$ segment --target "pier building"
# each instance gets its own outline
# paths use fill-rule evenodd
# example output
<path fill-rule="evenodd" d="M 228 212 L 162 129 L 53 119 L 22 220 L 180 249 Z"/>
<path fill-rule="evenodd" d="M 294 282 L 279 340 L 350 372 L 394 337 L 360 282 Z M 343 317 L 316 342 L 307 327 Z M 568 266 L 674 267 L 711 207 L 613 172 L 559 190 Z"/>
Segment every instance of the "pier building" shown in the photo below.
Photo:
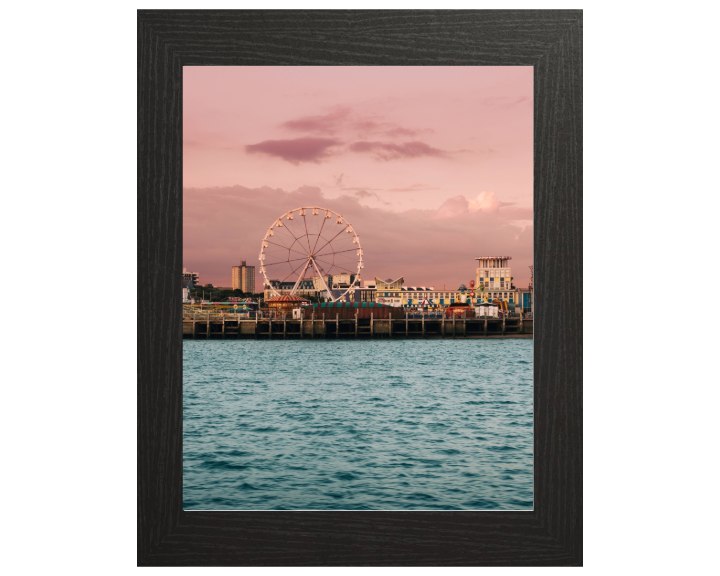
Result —
<path fill-rule="evenodd" d="M 511 268 L 509 262 L 512 258 L 509 256 L 485 256 L 475 258 L 478 262 L 476 273 L 476 285 L 474 290 L 476 299 L 487 302 L 496 299 L 504 300 L 512 304 L 517 304 L 517 292 L 515 288 L 512 284 Z"/>
<path fill-rule="evenodd" d="M 309 303 L 308 301 L 295 295 L 281 295 L 281 296 L 270 298 L 265 301 L 268 308 L 275 313 L 278 314 L 292 315 L 293 310 Z"/>
<path fill-rule="evenodd" d="M 469 292 L 463 292 L 459 290 L 437 290 L 432 286 L 402 286 L 403 276 L 393 281 L 384 281 L 376 279 L 377 288 L 375 302 L 395 307 L 416 306 L 426 301 L 432 306 L 445 306 L 466 300 L 473 295 Z"/>
<path fill-rule="evenodd" d="M 182 297 L 183 303 L 190 302 L 190 292 L 194 289 L 194 285 L 192 279 L 182 279 Z"/>
<path fill-rule="evenodd" d="M 353 301 L 361 303 L 364 302 L 376 302 L 376 289 L 373 284 L 373 287 L 355 288 L 353 297 Z"/>
<path fill-rule="evenodd" d="M 376 295 L 375 302 L 382 304 L 395 307 L 399 307 L 403 305 L 402 302 L 403 299 L 402 290 L 404 278 L 400 277 L 394 280 L 389 278 L 385 280 L 375 277 Z"/>
<path fill-rule="evenodd" d="M 532 287 L 521 289 L 516 289 L 517 305 L 522 309 L 523 313 L 527 314 L 532 312 L 533 304 L 532 300 L 533 294 Z"/>

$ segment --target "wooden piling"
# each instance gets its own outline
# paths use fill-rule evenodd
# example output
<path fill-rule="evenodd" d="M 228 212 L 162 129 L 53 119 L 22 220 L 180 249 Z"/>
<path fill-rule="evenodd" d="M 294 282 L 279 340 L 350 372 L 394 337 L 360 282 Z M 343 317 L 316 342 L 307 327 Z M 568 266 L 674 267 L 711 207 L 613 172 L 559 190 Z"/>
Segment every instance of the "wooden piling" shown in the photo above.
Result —
<path fill-rule="evenodd" d="M 311 338 L 314 339 L 315 334 L 315 330 L 314 326 L 315 320 L 314 315 L 315 317 L 315 311 L 313 307 L 311 322 L 312 329 L 311 332 Z"/>
<path fill-rule="evenodd" d="M 441 338 L 506 337 L 511 338 L 525 335 L 525 319 L 514 315 L 492 316 L 486 313 L 474 319 L 464 313 L 462 318 L 453 314 L 452 320 L 446 316 L 438 318 Z M 215 340 L 253 337 L 251 319 L 243 320 L 233 315 L 207 315 L 203 319 L 202 312 L 197 316 L 190 314 L 185 317 L 183 323 L 183 338 L 199 339 L 204 335 L 200 330 L 201 323 L 206 326 L 205 339 Z M 299 329 L 301 339 L 305 338 L 305 318 L 294 319 L 285 317 L 279 318 L 273 314 L 263 319 L 262 324 L 257 320 L 254 336 L 263 339 L 267 335 L 269 340 L 274 336 L 278 338 L 282 331 L 282 339 L 293 339 Z M 392 314 L 387 311 L 387 318 L 379 317 L 380 328 L 377 334 L 378 339 L 401 337 L 410 338 L 409 321 L 410 314 L 406 313 L 404 335 L 401 323 L 396 331 Z M 369 334 L 371 338 L 375 338 L 375 317 L 374 311 L 370 314 L 369 331 L 361 330 L 359 312 L 354 313 L 354 328 L 345 321 L 347 329 L 343 337 L 350 337 L 354 334 L 356 339 Z M 413 338 L 432 339 L 437 333 L 433 327 L 435 320 L 428 315 L 420 317 L 420 323 L 414 325 L 421 329 L 413 329 Z M 330 338 L 329 325 L 332 321 L 325 315 L 321 319 L 320 338 Z M 335 339 L 340 338 L 339 313 L 335 317 Z M 311 320 L 311 337 L 314 337 L 315 329 Z M 529 321 L 528 333 L 532 333 L 532 320 Z M 494 324 L 491 320 L 500 322 Z M 215 330 L 217 324 L 219 329 Z"/>

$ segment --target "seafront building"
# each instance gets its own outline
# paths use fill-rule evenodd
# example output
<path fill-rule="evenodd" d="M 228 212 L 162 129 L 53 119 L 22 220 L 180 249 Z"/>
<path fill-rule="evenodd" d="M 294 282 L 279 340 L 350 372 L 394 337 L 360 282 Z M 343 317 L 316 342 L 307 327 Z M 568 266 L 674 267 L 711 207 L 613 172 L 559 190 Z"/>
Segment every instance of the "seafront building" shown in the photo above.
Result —
<path fill-rule="evenodd" d="M 527 288 L 520 288 L 516 289 L 517 299 L 517 305 L 522 309 L 523 313 L 527 314 L 532 312 L 533 304 L 533 294 L 532 285 Z"/>
<path fill-rule="evenodd" d="M 272 290 L 269 286 L 265 286 L 264 293 L 264 299 L 267 300 L 272 298 L 278 295 L 282 296 L 291 295 L 295 286 L 295 281 L 289 282 L 282 282 L 278 280 L 269 280 Z M 315 281 L 311 278 L 302 280 L 295 291 L 294 294 L 304 298 L 311 296 L 316 297 L 318 292 Z"/>
<path fill-rule="evenodd" d="M 199 274 L 194 272 L 188 272 L 186 268 L 183 268 L 183 281 L 189 280 L 190 282 L 191 280 L 194 285 L 199 285 Z"/>
<path fill-rule="evenodd" d="M 465 302 L 471 305 L 478 305 L 498 300 L 506 301 L 511 310 L 520 309 L 526 314 L 531 312 L 533 307 L 533 292 L 532 285 L 525 289 L 518 289 L 513 284 L 512 270 L 509 264 L 511 256 L 476 257 L 477 264 L 475 285 L 467 289 L 463 284 L 454 290 L 437 290 L 432 286 L 408 286 L 404 284 L 404 277 L 382 279 L 377 277 L 372 281 L 356 282 L 357 278 L 355 274 L 326 275 L 302 280 L 293 294 L 304 298 L 313 297 L 323 299 L 327 297 L 325 285 L 329 286 L 333 297 L 337 298 L 353 284 L 354 288 L 342 299 L 348 302 L 372 302 L 394 307 L 446 307 L 459 302 Z M 265 300 L 278 295 L 290 295 L 295 287 L 295 283 L 269 280 L 274 292 L 269 286 L 265 286 Z"/>
<path fill-rule="evenodd" d="M 247 293 L 255 293 L 255 266 L 247 266 L 246 261 L 242 261 L 240 265 L 232 267 L 232 290 L 240 290 Z"/>
<path fill-rule="evenodd" d="M 191 301 L 190 293 L 194 288 L 194 284 L 192 279 L 187 279 L 183 278 L 182 283 L 182 299 L 183 303 L 187 303 Z"/>
<path fill-rule="evenodd" d="M 353 294 L 353 302 L 376 302 L 376 295 L 377 291 L 374 285 L 371 287 L 356 287 Z"/>
<path fill-rule="evenodd" d="M 446 290 L 438 291 L 432 286 L 402 286 L 399 291 L 378 292 L 377 302 L 388 304 L 395 306 L 419 306 L 424 304 L 432 306 L 447 306 L 456 302 L 464 302 L 473 296 L 470 291 L 454 290 Z"/>
<path fill-rule="evenodd" d="M 325 286 L 329 287 L 335 297 L 347 291 L 350 287 L 351 283 L 355 283 L 357 274 L 336 274 L 334 275 L 324 275 L 323 277 L 315 276 L 307 279 L 303 279 L 299 284 L 294 294 L 302 297 L 323 297 L 327 296 Z M 282 282 L 278 280 L 270 280 L 269 282 L 272 288 L 265 286 L 264 293 L 264 298 L 268 299 L 278 295 L 291 295 L 295 286 L 295 281 L 290 281 Z M 351 290 L 345 300 L 351 300 L 353 292 Z"/>
<path fill-rule="evenodd" d="M 473 297 L 471 292 L 466 290 L 437 290 L 432 286 L 407 286 L 403 284 L 404 278 L 400 277 L 394 280 L 390 279 L 384 280 L 375 278 L 376 290 L 376 302 L 398 307 L 405 306 L 417 306 L 426 303 L 431 306 L 447 306 L 456 302 L 464 302 Z"/>
<path fill-rule="evenodd" d="M 476 258 L 478 262 L 476 273 L 475 289 L 474 290 L 476 299 L 487 302 L 497 299 L 506 301 L 510 304 L 518 304 L 517 292 L 512 282 L 511 270 L 509 262 L 512 258 L 509 256 L 500 256 L 490 257 L 484 256 Z"/>

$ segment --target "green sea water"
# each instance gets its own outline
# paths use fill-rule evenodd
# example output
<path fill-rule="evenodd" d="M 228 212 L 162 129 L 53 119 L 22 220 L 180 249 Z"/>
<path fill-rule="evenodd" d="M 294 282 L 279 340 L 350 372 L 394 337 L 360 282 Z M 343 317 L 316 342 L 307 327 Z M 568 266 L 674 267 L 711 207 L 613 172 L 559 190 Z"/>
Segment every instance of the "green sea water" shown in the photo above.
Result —
<path fill-rule="evenodd" d="M 533 343 L 531 339 L 412 341 L 408 340 L 336 341 L 183 340 L 183 501 L 185 510 L 531 510 L 533 506 Z"/>

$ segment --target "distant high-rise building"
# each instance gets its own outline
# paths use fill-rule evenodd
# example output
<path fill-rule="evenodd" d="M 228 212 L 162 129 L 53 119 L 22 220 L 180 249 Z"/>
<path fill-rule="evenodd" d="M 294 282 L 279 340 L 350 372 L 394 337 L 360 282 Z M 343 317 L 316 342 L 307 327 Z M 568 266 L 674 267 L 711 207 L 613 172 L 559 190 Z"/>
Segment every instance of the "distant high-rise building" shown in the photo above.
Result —
<path fill-rule="evenodd" d="M 234 291 L 238 289 L 248 293 L 255 293 L 255 266 L 246 266 L 246 261 L 242 261 L 240 265 L 232 267 L 232 287 Z"/>
<path fill-rule="evenodd" d="M 197 273 L 191 272 L 187 272 L 186 268 L 183 268 L 183 280 L 186 281 L 191 281 L 195 285 L 199 285 L 199 274 Z"/>

